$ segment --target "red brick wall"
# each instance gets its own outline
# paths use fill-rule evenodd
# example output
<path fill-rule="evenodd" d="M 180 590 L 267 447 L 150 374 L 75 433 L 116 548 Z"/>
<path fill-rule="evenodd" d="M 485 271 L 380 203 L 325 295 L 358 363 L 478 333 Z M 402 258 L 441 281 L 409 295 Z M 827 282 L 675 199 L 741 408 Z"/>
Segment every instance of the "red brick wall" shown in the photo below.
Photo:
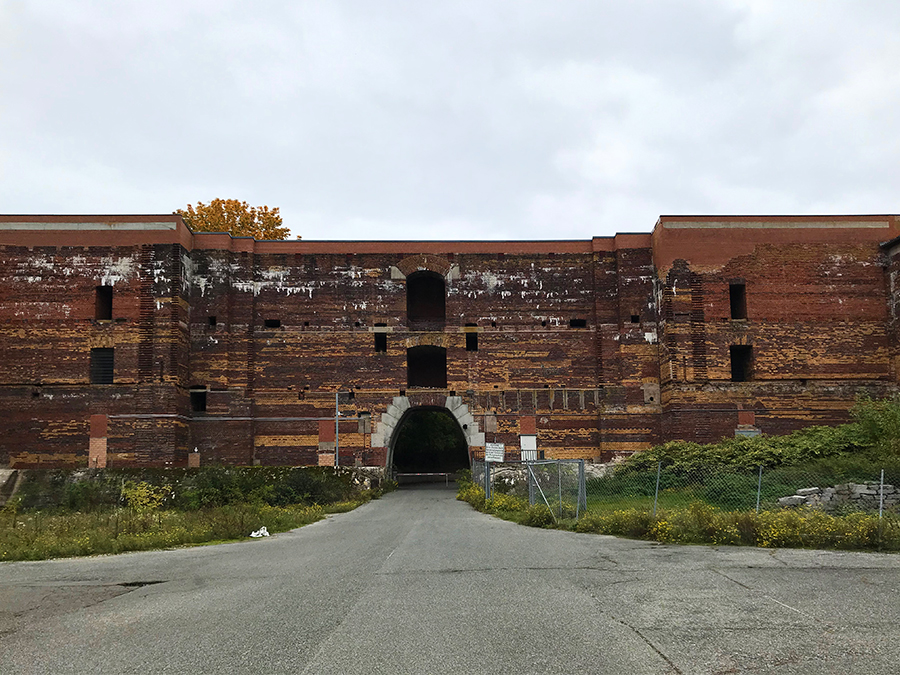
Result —
<path fill-rule="evenodd" d="M 468 417 L 471 449 L 476 456 L 485 440 L 505 443 L 516 456 L 521 418 L 531 420 L 546 456 L 608 459 L 672 437 L 708 441 L 734 433 L 742 409 L 764 433 L 782 433 L 812 423 L 839 423 L 858 394 L 885 395 L 896 391 L 900 255 L 878 245 L 898 233 L 895 217 L 796 219 L 662 218 L 653 234 L 562 242 L 265 242 L 188 232 L 175 216 L 126 218 L 131 229 L 90 230 L 73 230 L 78 219 L 60 219 L 58 231 L 5 228 L 12 217 L 0 217 L 0 393 L 0 462 L 20 466 L 86 465 L 91 414 L 108 414 L 108 464 L 183 465 L 195 447 L 205 463 L 316 464 L 320 453 L 333 452 L 333 422 L 336 391 L 354 392 L 340 403 L 343 416 L 371 413 L 372 428 L 365 433 L 354 418 L 340 422 L 340 463 L 384 463 L 391 441 L 377 430 L 392 428 L 387 415 L 397 396 L 415 405 L 444 405 L 448 396 L 460 398 Z M 422 268 L 446 276 L 446 326 L 420 332 L 406 325 L 406 276 Z M 436 392 L 407 388 L 406 350 L 421 344 L 447 349 L 447 388 Z M 89 384 L 90 348 L 115 348 L 115 384 Z M 755 365 L 749 382 L 731 382 L 729 346 L 752 345 Z M 113 285 L 113 320 L 94 320 L 94 287 Z M 748 320 L 730 319 L 729 282 L 746 284 Z M 191 411 L 190 388 L 206 387 L 206 411 Z M 387 352 L 375 352 L 375 330 L 387 331 Z M 466 351 L 466 330 L 478 332 L 478 351 Z M 498 426 L 484 435 L 487 414 L 495 415 Z"/>
<path fill-rule="evenodd" d="M 877 239 L 890 237 L 891 229 L 866 228 L 850 234 L 831 227 L 769 230 L 733 228 L 665 231 L 665 221 L 654 235 L 655 259 L 665 262 L 669 247 L 687 257 L 671 260 L 670 266 L 658 269 L 662 296 L 660 362 L 663 401 L 662 434 L 664 438 L 686 438 L 706 442 L 731 434 L 737 423 L 738 407 L 755 412 L 755 426 L 765 433 L 784 433 L 809 424 L 831 424 L 846 420 L 848 408 L 859 395 L 885 396 L 894 390 L 885 277 Z M 732 382 L 730 345 L 752 346 L 753 372 L 749 382 Z M 729 283 L 746 284 L 747 320 L 733 320 L 730 314 Z"/>

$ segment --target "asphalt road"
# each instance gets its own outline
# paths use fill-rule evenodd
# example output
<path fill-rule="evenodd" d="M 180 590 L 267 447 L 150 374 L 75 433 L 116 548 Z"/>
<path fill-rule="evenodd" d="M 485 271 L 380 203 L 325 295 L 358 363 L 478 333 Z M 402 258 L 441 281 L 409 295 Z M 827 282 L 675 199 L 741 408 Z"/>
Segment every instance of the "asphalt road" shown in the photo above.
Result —
<path fill-rule="evenodd" d="M 0 564 L 0 673 L 492 673 L 861 673 L 896 673 L 900 667 L 900 555 L 674 546 L 520 527 L 476 512 L 442 488 L 401 490 L 351 512 L 269 539 L 177 550 L 41 562 Z"/>

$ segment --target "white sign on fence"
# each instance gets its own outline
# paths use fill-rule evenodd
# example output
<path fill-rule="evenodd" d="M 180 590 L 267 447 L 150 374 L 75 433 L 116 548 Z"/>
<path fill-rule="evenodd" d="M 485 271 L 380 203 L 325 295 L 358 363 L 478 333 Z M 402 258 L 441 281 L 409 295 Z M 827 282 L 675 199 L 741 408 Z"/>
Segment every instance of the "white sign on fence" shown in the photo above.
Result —
<path fill-rule="evenodd" d="M 501 443 L 485 443 L 485 462 L 503 462 L 505 458 L 505 446 Z"/>

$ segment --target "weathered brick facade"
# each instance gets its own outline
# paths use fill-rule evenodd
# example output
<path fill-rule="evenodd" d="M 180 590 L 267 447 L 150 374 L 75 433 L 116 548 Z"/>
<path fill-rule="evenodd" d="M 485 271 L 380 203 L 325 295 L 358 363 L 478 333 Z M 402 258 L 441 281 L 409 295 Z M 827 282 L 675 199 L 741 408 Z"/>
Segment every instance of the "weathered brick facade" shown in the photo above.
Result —
<path fill-rule="evenodd" d="M 607 458 L 676 437 L 708 441 L 737 432 L 782 433 L 807 424 L 841 422 L 858 394 L 881 396 L 897 391 L 900 290 L 900 224 L 895 216 L 831 217 L 662 217 L 651 234 L 623 234 L 580 241 L 458 242 L 271 242 L 189 231 L 177 216 L 0 216 L 0 464 L 18 467 L 93 465 L 185 465 L 199 461 L 241 464 L 312 464 L 333 462 L 335 394 L 340 394 L 340 463 L 390 464 L 392 443 L 406 411 L 421 406 L 447 407 L 458 418 L 473 456 L 482 452 L 485 440 L 505 443 L 510 456 L 517 457 L 521 436 L 537 435 L 537 448 L 548 457 Z M 104 358 L 114 359 L 112 372 L 104 375 Z"/>

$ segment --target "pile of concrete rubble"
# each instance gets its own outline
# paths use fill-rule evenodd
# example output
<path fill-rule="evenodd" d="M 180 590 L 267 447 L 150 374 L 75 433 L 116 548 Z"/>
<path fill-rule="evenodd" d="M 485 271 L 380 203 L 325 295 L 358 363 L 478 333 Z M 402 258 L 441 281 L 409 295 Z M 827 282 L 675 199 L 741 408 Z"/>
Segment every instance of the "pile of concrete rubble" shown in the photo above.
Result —
<path fill-rule="evenodd" d="M 900 502 L 900 491 L 893 485 L 871 482 L 869 483 L 847 483 L 825 488 L 812 487 L 797 490 L 796 494 L 778 499 L 779 505 L 783 507 L 794 507 L 803 506 L 826 510 L 848 506 L 857 508 L 861 510 L 878 510 L 883 489 L 883 506 L 887 508 L 896 507 Z"/>

